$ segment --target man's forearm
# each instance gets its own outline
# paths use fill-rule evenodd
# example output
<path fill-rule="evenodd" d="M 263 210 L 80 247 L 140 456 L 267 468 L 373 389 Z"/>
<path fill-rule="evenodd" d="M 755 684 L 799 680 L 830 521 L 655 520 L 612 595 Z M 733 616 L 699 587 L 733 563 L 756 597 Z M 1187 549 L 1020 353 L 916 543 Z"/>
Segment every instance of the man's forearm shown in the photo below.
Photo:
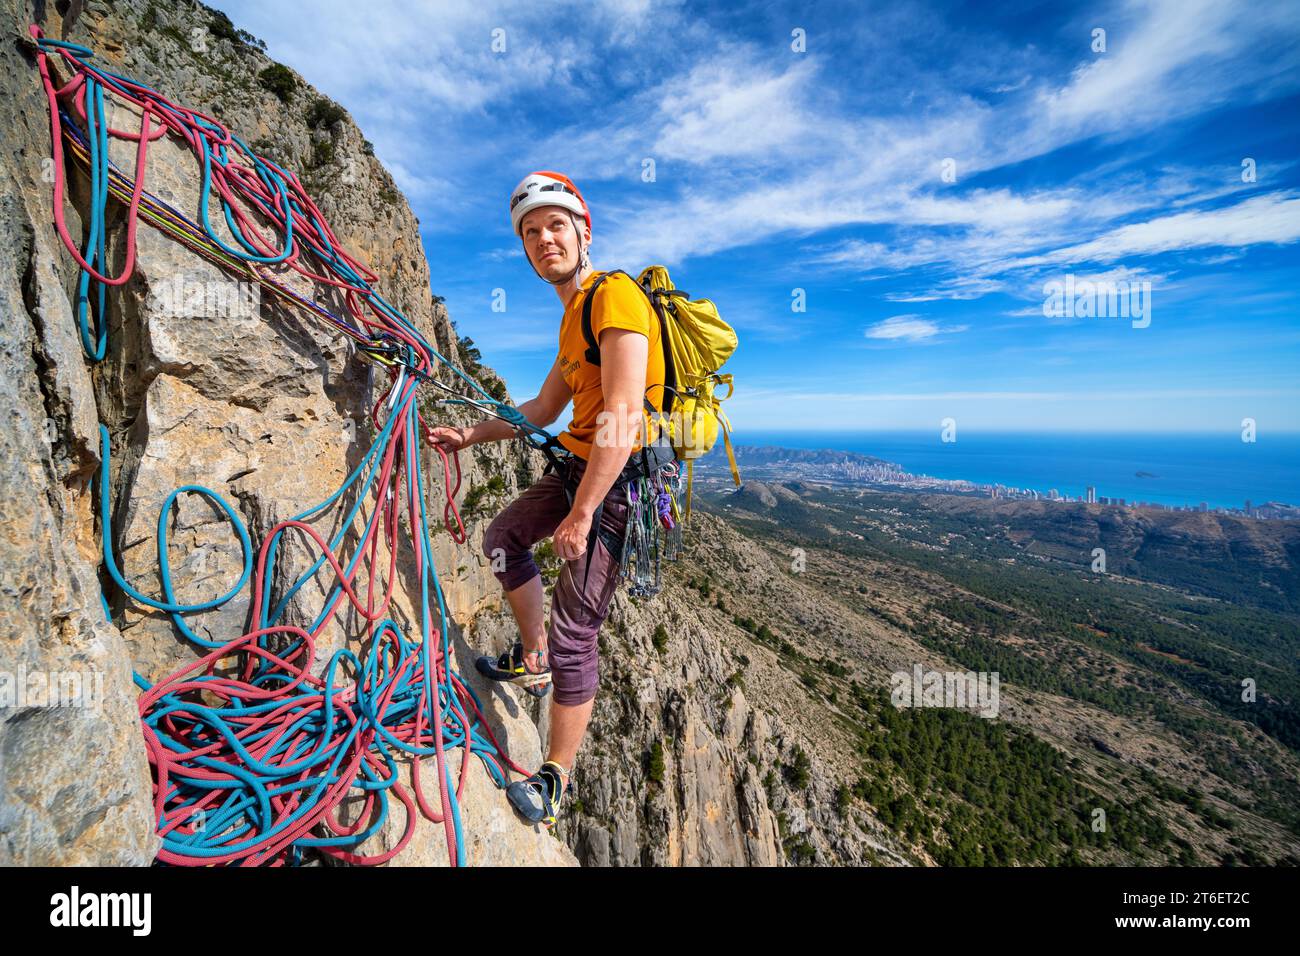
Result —
<path fill-rule="evenodd" d="M 612 429 L 612 436 L 602 427 L 598 427 L 586 468 L 575 495 L 573 511 L 585 517 L 594 516 L 595 509 L 605 497 L 627 463 L 641 422 L 639 407 L 623 402 L 615 402 L 613 406 L 621 412 L 611 412 L 608 407 L 598 418 L 598 423 L 603 416 L 617 415 L 624 423 L 624 427 Z M 623 411 L 629 408 L 638 408 L 634 414 Z"/>
<path fill-rule="evenodd" d="M 592 447 L 589 459 L 574 499 L 573 511 L 585 517 L 592 517 L 597 506 L 605 497 L 625 466 L 631 453 L 631 444 L 603 444 L 595 443 Z"/>

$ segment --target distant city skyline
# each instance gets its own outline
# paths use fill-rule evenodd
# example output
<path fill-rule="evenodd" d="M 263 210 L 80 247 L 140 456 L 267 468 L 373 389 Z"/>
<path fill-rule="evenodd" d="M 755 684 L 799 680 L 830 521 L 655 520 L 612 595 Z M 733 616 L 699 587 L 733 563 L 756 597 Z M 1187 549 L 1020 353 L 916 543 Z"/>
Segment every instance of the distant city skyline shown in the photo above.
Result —
<path fill-rule="evenodd" d="M 847 456 L 844 473 L 876 481 L 885 480 L 892 468 L 947 481 L 963 481 L 986 488 L 1001 486 L 1011 495 L 1021 492 L 1087 501 L 1090 489 L 1100 505 L 1101 498 L 1175 506 L 1197 505 L 1203 500 L 1213 506 L 1244 510 L 1244 502 L 1279 502 L 1300 506 L 1300 435 L 1274 435 L 1268 441 L 1243 442 L 1239 433 L 1129 434 L 986 432 L 974 428 L 958 433 L 958 441 L 944 442 L 939 431 L 754 432 L 733 434 L 743 477 L 745 456 L 762 453 L 763 448 L 797 449 L 802 459 L 834 460 Z M 725 456 L 718 450 L 716 457 L 725 465 Z"/>
<path fill-rule="evenodd" d="M 855 452 L 840 452 L 834 448 L 821 450 L 844 456 L 838 460 L 828 461 L 802 455 L 784 463 L 793 477 L 805 480 L 868 485 L 889 489 L 969 495 L 985 495 L 994 500 L 1024 500 L 1090 504 L 1102 507 L 1117 507 L 1175 512 L 1208 512 L 1243 515 L 1247 517 L 1300 520 L 1300 507 L 1282 501 L 1256 507 L 1247 498 L 1240 507 L 1221 504 L 1211 506 L 1207 501 L 1172 503 L 1097 494 L 1096 486 L 1088 485 L 1082 494 L 1061 493 L 1055 486 L 1046 490 L 996 482 L 981 482 L 958 478 L 942 478 L 921 472 L 909 471 L 890 461 L 856 460 L 870 458 Z M 710 470 L 707 459 L 701 470 L 701 481 L 721 481 L 725 487 L 731 482 L 724 474 L 725 469 L 715 460 Z M 765 445 L 754 449 L 770 458 L 787 452 L 802 453 L 809 449 L 786 449 L 779 445 Z M 747 469 L 746 453 L 751 446 L 740 446 L 736 449 L 743 474 Z"/>

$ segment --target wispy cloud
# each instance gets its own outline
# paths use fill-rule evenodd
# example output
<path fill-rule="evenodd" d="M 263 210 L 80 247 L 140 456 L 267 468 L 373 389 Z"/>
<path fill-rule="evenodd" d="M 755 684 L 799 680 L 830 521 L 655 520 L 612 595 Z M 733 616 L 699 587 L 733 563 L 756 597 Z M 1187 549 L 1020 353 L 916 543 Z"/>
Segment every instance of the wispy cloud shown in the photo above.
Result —
<path fill-rule="evenodd" d="M 796 367 L 855 375 L 867 348 L 881 395 L 963 394 L 945 386 L 1016 374 L 1006 350 L 1050 343 L 1055 368 L 1037 378 L 1028 372 L 1007 395 L 1082 395 L 1090 371 L 1122 369 L 1130 385 L 1153 382 L 1155 371 L 1221 382 L 1226 405 L 1272 406 L 1277 416 L 1298 421 L 1276 396 L 1228 395 L 1229 386 L 1283 376 L 1297 358 L 1290 340 L 1300 208 L 1292 99 L 1300 89 L 1300 21 L 1289 7 L 1232 0 L 1116 0 L 1076 11 L 1040 4 L 1013 18 L 986 17 L 961 4 L 902 1 L 864 13 L 852 2 L 707 4 L 561 0 L 543 11 L 498 0 L 449 0 L 435 5 L 322 1 L 306 16 L 286 16 L 284 3 L 216 0 L 238 25 L 268 40 L 268 51 L 350 110 L 420 217 L 434 284 L 468 333 L 517 380 L 540 381 L 554 355 L 558 305 L 553 290 L 535 281 L 507 224 L 508 190 L 531 168 L 556 168 L 573 175 L 593 206 L 593 260 L 599 269 L 664 263 L 683 288 L 712 297 L 741 333 L 740 372 Z M 1157 316 L 1179 306 L 1178 326 L 1160 318 L 1146 331 L 1041 320 L 1042 282 L 1063 273 L 1151 282 L 1161 291 Z M 1232 312 L 1234 343 L 1251 315 L 1259 326 L 1230 368 L 1216 352 L 1217 317 Z M 511 287 L 511 323 L 483 309 L 496 287 Z M 790 312 L 790 289 L 807 290 L 808 312 Z M 1199 337 L 1197 365 L 1174 333 Z M 789 47 L 795 25 L 807 29 L 807 52 Z M 1092 51 L 1092 29 L 1106 29 L 1106 51 Z M 1244 157 L 1258 161 L 1257 178 L 1243 182 Z M 1150 403 L 1187 404 L 1163 390 Z"/>
<path fill-rule="evenodd" d="M 864 333 L 867 338 L 873 339 L 919 341 L 945 334 L 952 334 L 967 330 L 967 326 L 963 325 L 945 327 L 936 322 L 924 318 L 916 314 L 904 314 L 890 317 L 867 328 Z"/>
<path fill-rule="evenodd" d="M 955 157 L 959 183 L 979 173 L 1032 159 L 1101 133 L 1121 140 L 1141 138 L 1157 122 L 1204 109 L 1223 99 L 1223 89 L 1248 89 L 1251 97 L 1286 84 L 1275 63 L 1254 56 L 1260 43 L 1277 49 L 1277 31 L 1296 37 L 1296 27 L 1273 13 L 1255 20 L 1234 15 L 1227 4 L 1199 3 L 1190 12 L 1181 1 L 1118 6 L 1100 21 L 1112 23 L 1109 52 L 1100 57 L 1089 52 L 1087 30 L 1080 28 L 1079 57 L 1087 57 L 1060 87 L 1039 82 L 1032 92 L 998 107 L 957 99 L 950 112 L 936 111 L 915 119 L 857 117 L 851 121 L 829 110 L 807 108 L 810 87 L 823 91 L 831 82 L 824 65 L 810 59 L 778 76 L 723 66 L 711 70 L 705 88 L 709 100 L 750 105 L 768 86 L 779 93 L 770 110 L 755 115 L 756 135 L 739 137 L 744 146 L 717 147 L 723 155 L 767 154 L 769 174 L 750 178 L 737 169 L 665 201 L 655 189 L 632 195 L 626 217 L 617 222 L 604 247 L 616 256 L 638 260 L 653 254 L 670 263 L 784 236 L 797 237 L 854 225 L 884 225 L 901 232 L 899 243 L 847 239 L 839 252 L 816 250 L 804 263 L 878 270 L 951 263 L 955 270 L 1060 246 L 1083 233 L 1101 237 L 1137 212 L 1179 202 L 1203 203 L 1244 187 L 1176 170 L 1115 190 L 1112 182 L 1025 193 L 1007 188 L 944 191 L 937 175 L 941 157 Z M 591 141 L 625 142 L 627 126 L 587 134 Z M 824 152 L 815 166 L 800 162 L 800 146 L 812 143 Z M 704 163 L 716 157 L 707 145 L 695 157 L 674 150 L 679 162 Z M 770 183 L 779 175 L 782 203 L 772 204 Z M 719 138 L 733 140 L 725 123 L 718 128 Z M 1162 39 L 1172 28 L 1176 42 L 1166 45 Z"/>
<path fill-rule="evenodd" d="M 1119 227 L 1090 241 L 1056 250 L 1045 255 L 1023 259 L 1018 263 L 1021 267 L 1052 262 L 1112 262 L 1124 256 L 1143 256 L 1172 251 L 1211 247 L 1239 247 L 1267 243 L 1275 244 L 1295 242 L 1300 236 L 1300 197 L 1293 193 L 1279 192 L 1252 197 L 1230 207 L 1186 212 Z"/>

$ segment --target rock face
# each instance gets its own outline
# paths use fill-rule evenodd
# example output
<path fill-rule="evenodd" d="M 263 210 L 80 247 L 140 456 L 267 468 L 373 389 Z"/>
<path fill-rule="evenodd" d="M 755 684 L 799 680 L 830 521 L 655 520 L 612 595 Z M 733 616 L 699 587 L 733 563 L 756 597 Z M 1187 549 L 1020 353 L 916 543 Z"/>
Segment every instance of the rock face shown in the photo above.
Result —
<path fill-rule="evenodd" d="M 869 813 L 837 807 L 837 790 L 850 775 L 851 740 L 838 738 L 839 726 L 825 707 L 812 702 L 770 651 L 734 625 L 732 613 L 688 584 L 692 574 L 735 581 L 738 589 L 791 587 L 791 623 L 818 599 L 779 569 L 767 550 L 729 528 L 720 517 L 697 511 L 687 529 L 688 553 L 678 564 L 666 565 L 666 587 L 652 599 L 638 599 L 619 591 L 600 639 L 601 682 L 588 739 L 575 762 L 573 782 L 579 803 L 556 827 L 585 865 L 781 866 L 790 862 L 839 865 L 912 864 L 916 858 Z"/>
<path fill-rule="evenodd" d="M 740 506 L 745 507 L 768 509 L 777 507 L 777 499 L 771 488 L 764 483 L 749 481 L 744 486 L 733 493 L 733 497 Z"/>
<path fill-rule="evenodd" d="M 48 109 L 26 36 L 26 24 L 40 21 L 47 36 L 89 46 L 99 62 L 220 119 L 260 153 L 297 172 L 345 246 L 380 277 L 375 286 L 446 356 L 461 356 L 458 338 L 431 287 L 416 220 L 349 117 L 307 119 L 318 97 L 299 77 L 284 103 L 255 79 L 273 62 L 203 5 L 126 0 L 28 4 L 5 0 L 0 159 L 0 306 L 4 307 L 0 414 L 0 673 L 86 674 L 93 678 L 68 707 L 33 698 L 0 709 L 0 864 L 149 864 L 159 847 L 131 671 L 153 682 L 202 653 L 177 634 L 169 617 L 126 597 L 101 568 L 100 536 L 108 535 L 128 582 L 157 596 L 156 511 L 174 488 L 207 485 L 236 507 L 257 546 L 269 528 L 331 496 L 369 447 L 368 413 L 381 386 L 341 334 L 265 298 L 241 315 L 177 308 L 190 286 L 214 287 L 231 279 L 147 225 L 139 227 L 135 275 L 108 295 L 108 352 L 98 365 L 83 357 L 73 312 L 78 272 L 51 227 Z M 800 715 L 788 675 L 766 659 L 775 655 L 738 638 L 729 613 L 699 605 L 697 593 L 673 579 L 651 603 L 619 595 L 601 638 L 602 682 L 590 733 L 573 772 L 578 799 L 552 835 L 522 825 L 477 760 L 470 760 L 460 799 L 470 864 L 782 865 L 786 862 L 914 862 L 867 813 L 844 819 L 835 795 L 846 774 L 810 742 L 819 714 Z M 513 761 L 529 770 L 540 763 L 551 705 L 479 678 L 472 657 L 509 646 L 517 632 L 479 545 L 486 520 L 539 474 L 540 462 L 508 442 L 464 452 L 462 494 L 488 498 L 466 521 L 467 544 L 436 533 L 433 556 L 449 611 L 453 665 L 483 703 L 486 718 Z M 211 600 L 240 577 L 241 548 L 223 514 L 203 497 L 184 494 L 168 517 L 169 553 L 179 601 Z M 191 155 L 167 137 L 151 147 L 145 188 L 192 215 L 200 176 Z M 778 579 L 763 552 L 702 513 L 691 530 L 735 574 Z M 185 618 L 204 639 L 231 640 L 248 627 L 248 590 L 217 609 Z M 449 856 L 442 827 L 421 817 L 410 842 L 390 865 L 445 865 Z M 419 588 L 411 553 L 402 549 L 392 616 L 418 638 Z M 280 593 L 318 557 L 299 537 L 285 535 L 275 583 Z M 313 621 L 331 581 L 323 573 L 291 599 L 283 620 L 302 625 Z M 89 183 L 70 160 L 65 214 L 72 235 L 83 236 Z M 99 423 L 111 434 L 110 526 L 101 529 L 98 512 Z M 361 628 L 344 614 L 318 644 L 318 665 L 340 646 L 358 650 Z M 401 841 L 407 822 L 400 810 L 357 852 L 378 854 Z M 444 493 L 440 461 L 424 461 L 426 502 L 435 519 Z M 109 212 L 111 271 L 123 262 L 121 207 Z M 763 504 L 801 500 L 792 490 L 754 486 Z M 301 292 L 337 309 L 333 293 L 288 275 Z M 427 799 L 437 806 L 436 777 L 428 763 L 421 779 Z M 113 141 L 112 160 L 130 168 L 130 144 Z M 112 125 L 130 129 L 138 119 L 123 105 Z M 796 789 L 780 783 L 791 766 L 805 779 Z"/>
<path fill-rule="evenodd" d="M 775 482 L 763 482 L 748 480 L 730 495 L 731 502 L 739 507 L 758 512 L 775 508 L 781 503 L 800 505 L 804 503 L 800 491 L 806 491 L 812 487 L 802 482 L 794 483 L 790 486 Z M 792 487 L 798 483 L 799 488 Z"/>
<path fill-rule="evenodd" d="M 236 506 L 256 546 L 271 526 L 329 498 L 359 462 L 369 443 L 367 416 L 380 386 L 341 334 L 263 297 L 243 313 L 194 307 L 185 290 L 229 286 L 230 277 L 142 222 L 133 279 L 108 293 L 108 353 L 98 365 L 83 357 L 72 308 L 78 272 L 52 229 L 48 112 L 34 58 L 21 38 L 30 22 L 41 22 L 47 36 L 87 45 L 101 64 L 219 118 L 260 152 L 299 172 L 344 245 L 380 276 L 376 286 L 443 354 L 456 355 L 458 339 L 431 287 L 415 218 L 349 118 L 309 125 L 306 112 L 319 97 L 300 80 L 285 104 L 255 80 L 272 62 L 254 46 L 212 31 L 213 12 L 198 4 L 103 3 L 21 4 L 6 0 L 0 192 L 0 229 L 6 238 L 0 289 L 4 309 L 0 483 L 0 672 L 96 675 L 102 686 L 101 706 L 53 706 L 37 697 L 0 710 L 0 864 L 148 864 L 156 852 L 150 778 L 138 724 L 132 670 L 154 682 L 202 653 L 177 634 L 168 616 L 130 600 L 100 569 L 100 534 L 109 534 L 125 578 L 145 594 L 158 595 L 157 511 L 173 489 L 190 483 L 208 486 Z M 241 575 L 241 545 L 222 513 L 202 496 L 182 495 L 169 519 L 170 554 L 178 601 L 203 601 L 224 593 Z M 521 824 L 475 758 L 462 796 L 470 863 L 573 863 L 563 843 Z M 471 672 L 475 652 L 465 631 L 483 605 L 499 601 L 499 588 L 477 549 L 482 519 L 469 519 L 467 545 L 437 533 L 434 557 L 451 614 L 456 669 Z M 199 169 L 189 151 L 170 135 L 151 146 L 145 187 L 190 215 L 198 208 Z M 530 480 L 535 466 L 514 443 L 473 449 L 463 457 L 462 495 L 499 475 L 511 495 Z M 513 759 L 535 767 L 540 749 L 536 727 L 506 697 L 475 684 L 494 727 L 502 728 Z M 186 619 L 206 639 L 229 640 L 246 631 L 251 593 L 247 589 L 224 606 Z M 392 616 L 418 640 L 420 596 L 413 555 L 402 548 Z M 446 863 L 448 853 L 440 828 L 423 820 L 397 864 Z M 111 528 L 98 527 L 99 422 L 112 434 Z M 69 159 L 66 216 L 71 234 L 81 237 L 88 206 L 88 180 Z M 286 622 L 311 623 L 331 582 L 327 568 L 290 601 Z M 290 584 L 319 557 L 299 536 L 286 535 L 276 584 Z M 357 650 L 360 626 L 330 628 L 318 646 L 318 664 L 343 645 Z M 431 523 L 441 513 L 442 470 L 424 461 Z M 109 212 L 111 272 L 123 262 L 120 206 Z M 398 811 L 394 833 L 378 833 L 360 852 L 377 853 L 399 839 L 406 823 Z M 294 277 L 298 290 L 341 312 L 330 290 Z M 113 140 L 111 159 L 132 169 L 133 144 Z M 132 129 L 139 118 L 119 102 L 112 125 Z M 334 534 L 329 511 L 316 530 Z M 105 620 L 100 586 L 108 598 L 113 620 Z"/>

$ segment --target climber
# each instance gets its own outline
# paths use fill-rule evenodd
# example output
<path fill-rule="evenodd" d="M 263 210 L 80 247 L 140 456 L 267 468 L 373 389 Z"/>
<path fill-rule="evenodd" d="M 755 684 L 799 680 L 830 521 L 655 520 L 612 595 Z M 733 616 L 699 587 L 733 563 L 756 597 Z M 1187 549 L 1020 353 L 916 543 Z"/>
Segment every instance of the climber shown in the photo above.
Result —
<path fill-rule="evenodd" d="M 583 299 L 603 273 L 594 272 L 588 254 L 592 234 L 590 210 L 572 181 L 558 173 L 544 171 L 528 174 L 510 196 L 511 223 L 537 276 L 554 287 L 564 309 L 560 325 L 558 353 L 536 397 L 517 406 L 529 422 L 545 428 L 573 401 L 573 419 L 557 441 L 569 454 L 502 511 L 486 530 L 483 546 L 518 624 L 521 639 L 499 658 L 479 657 L 478 670 L 492 679 L 513 682 L 533 696 L 542 697 L 555 685 L 547 759 L 536 774 L 508 788 L 511 802 L 527 820 L 553 825 L 589 721 L 598 685 L 597 638 L 618 582 L 628 507 L 625 482 L 639 474 L 641 456 L 631 457 L 647 441 L 648 427 L 643 408 L 662 408 L 664 367 L 660 325 L 645 294 L 627 274 L 613 272 L 603 281 L 593 302 L 592 323 L 599 346 L 599 365 L 589 362 L 581 326 Z M 464 428 L 434 428 L 432 437 L 449 450 L 516 436 L 508 423 L 493 419 Z M 543 623 L 543 582 L 530 549 L 549 535 L 565 565 L 553 591 L 549 627 Z"/>

